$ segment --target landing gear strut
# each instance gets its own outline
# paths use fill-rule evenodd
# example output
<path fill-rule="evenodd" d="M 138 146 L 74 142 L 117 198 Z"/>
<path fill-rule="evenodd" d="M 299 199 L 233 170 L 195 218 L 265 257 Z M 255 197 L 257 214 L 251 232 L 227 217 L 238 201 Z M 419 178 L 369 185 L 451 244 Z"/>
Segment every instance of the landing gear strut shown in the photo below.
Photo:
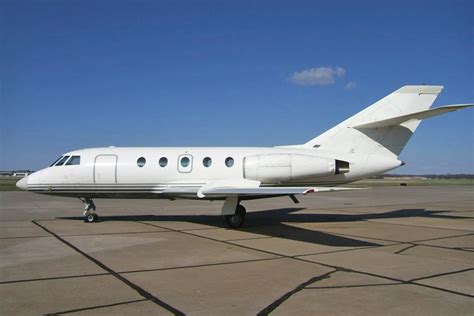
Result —
<path fill-rule="evenodd" d="M 240 202 L 238 196 L 228 196 L 226 199 L 221 212 L 227 224 L 231 228 L 239 228 L 243 225 L 246 213 L 246 209 L 238 203 Z"/>
<path fill-rule="evenodd" d="M 84 222 L 88 223 L 97 222 L 99 218 L 97 214 L 95 213 L 96 209 L 96 207 L 92 199 L 93 198 L 85 198 L 80 200 L 84 203 L 84 214 L 83 212 L 84 218 Z"/>

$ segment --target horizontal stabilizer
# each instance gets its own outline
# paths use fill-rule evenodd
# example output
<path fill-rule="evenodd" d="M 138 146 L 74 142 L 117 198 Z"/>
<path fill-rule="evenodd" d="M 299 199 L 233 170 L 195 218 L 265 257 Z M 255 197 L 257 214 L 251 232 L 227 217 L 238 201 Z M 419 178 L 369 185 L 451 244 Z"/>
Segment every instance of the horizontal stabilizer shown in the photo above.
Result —
<path fill-rule="evenodd" d="M 469 107 L 474 106 L 474 104 L 458 104 L 456 105 L 449 105 L 423 111 L 411 113 L 406 115 L 398 116 L 386 119 L 365 123 L 352 126 L 352 127 L 357 129 L 364 128 L 372 128 L 387 127 L 392 126 L 399 125 L 406 122 L 414 120 L 420 120 L 435 116 L 454 111 L 462 109 Z"/>

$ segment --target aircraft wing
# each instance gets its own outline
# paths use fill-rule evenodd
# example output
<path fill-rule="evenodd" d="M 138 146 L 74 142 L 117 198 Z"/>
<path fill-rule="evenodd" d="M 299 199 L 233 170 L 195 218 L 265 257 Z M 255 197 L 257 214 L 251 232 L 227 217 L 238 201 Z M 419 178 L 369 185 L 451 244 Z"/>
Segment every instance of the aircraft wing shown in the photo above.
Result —
<path fill-rule="evenodd" d="M 455 105 L 444 106 L 423 111 L 413 113 L 381 120 L 356 125 L 351 127 L 356 128 L 375 128 L 392 126 L 401 124 L 408 121 L 415 120 L 420 120 L 435 116 L 469 107 L 474 106 L 474 104 L 459 104 Z"/>
<path fill-rule="evenodd" d="M 225 188 L 215 188 L 202 191 L 202 194 L 207 197 L 210 196 L 226 196 L 233 195 L 256 196 L 262 196 L 267 195 L 271 196 L 276 195 L 292 195 L 301 194 L 305 195 L 309 193 L 331 192 L 338 191 L 359 190 L 359 188 L 330 187 L 266 187 L 250 188 L 229 187 Z"/>
<path fill-rule="evenodd" d="M 324 192 L 359 190 L 359 188 L 329 187 L 261 187 L 259 181 L 243 180 L 226 182 L 221 181 L 208 183 L 201 186 L 197 186 L 189 187 L 176 185 L 163 189 L 160 193 L 167 194 L 196 194 L 198 198 L 211 197 L 242 196 L 266 196 L 289 195 L 293 195 Z"/>

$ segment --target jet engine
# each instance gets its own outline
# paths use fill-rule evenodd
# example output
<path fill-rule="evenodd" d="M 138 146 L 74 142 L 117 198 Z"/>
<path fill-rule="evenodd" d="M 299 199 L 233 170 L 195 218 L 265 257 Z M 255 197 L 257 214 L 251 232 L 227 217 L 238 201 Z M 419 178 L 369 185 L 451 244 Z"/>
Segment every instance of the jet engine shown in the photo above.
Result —
<path fill-rule="evenodd" d="M 349 172 L 349 163 L 344 161 L 302 154 L 261 154 L 259 155 L 248 156 L 244 158 L 244 178 L 264 182 L 285 182 L 325 176 Z"/>

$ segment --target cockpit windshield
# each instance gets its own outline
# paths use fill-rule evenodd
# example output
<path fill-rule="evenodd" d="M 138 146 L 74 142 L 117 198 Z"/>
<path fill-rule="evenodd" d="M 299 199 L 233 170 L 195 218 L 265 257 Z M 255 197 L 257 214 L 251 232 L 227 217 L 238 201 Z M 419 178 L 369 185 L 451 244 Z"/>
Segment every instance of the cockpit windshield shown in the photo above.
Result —
<path fill-rule="evenodd" d="M 61 166 L 67 161 L 70 156 L 65 156 L 61 158 L 55 165 L 56 166 Z"/>
<path fill-rule="evenodd" d="M 80 156 L 71 156 L 71 157 L 67 162 L 65 165 L 67 166 L 72 165 L 80 165 Z"/>
<path fill-rule="evenodd" d="M 62 160 L 60 159 L 64 156 L 61 156 L 53 162 L 50 166 L 51 167 L 55 165 L 59 160 Z"/>
<path fill-rule="evenodd" d="M 65 165 L 66 166 L 76 165 L 80 165 L 81 157 L 82 156 L 73 156 L 65 155 L 67 156 L 62 156 L 60 157 L 51 164 L 50 167 L 57 166 L 61 166 Z"/>

